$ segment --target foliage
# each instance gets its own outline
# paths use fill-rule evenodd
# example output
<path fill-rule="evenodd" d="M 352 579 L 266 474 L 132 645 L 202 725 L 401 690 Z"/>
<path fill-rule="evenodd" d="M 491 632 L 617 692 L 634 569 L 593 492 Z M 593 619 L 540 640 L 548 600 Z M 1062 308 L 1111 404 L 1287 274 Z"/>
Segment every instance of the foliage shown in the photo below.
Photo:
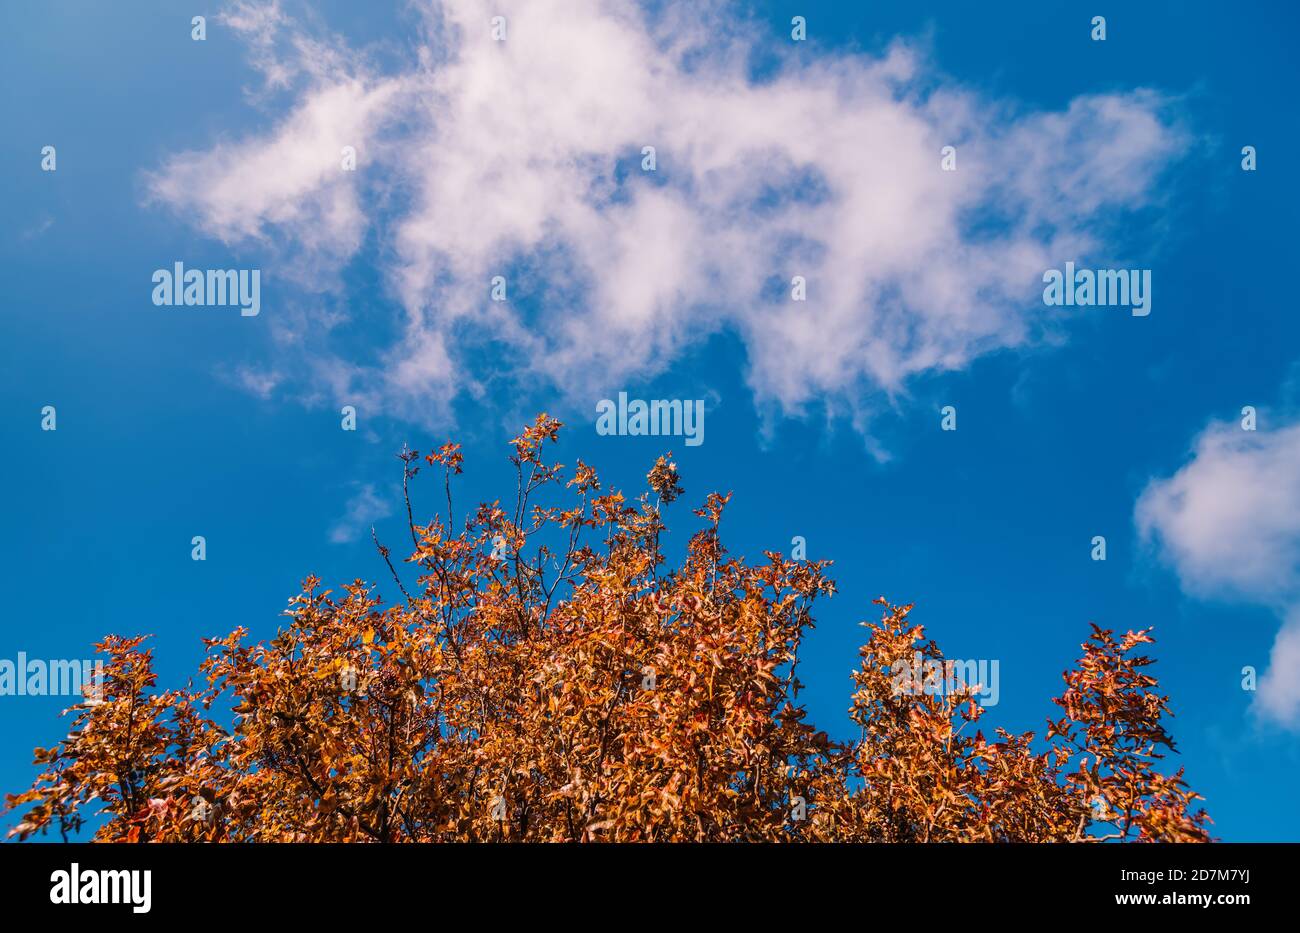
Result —
<path fill-rule="evenodd" d="M 1044 736 L 981 733 L 974 687 L 944 695 L 899 691 L 890 667 L 915 656 L 944 661 L 905 607 L 887 604 L 861 650 L 850 712 L 860 737 L 839 743 L 809 723 L 799 701 L 798 654 L 816 598 L 834 593 L 824 561 L 792 561 L 770 551 L 757 567 L 727 555 L 718 531 L 729 496 L 708 495 L 680 568 L 664 571 L 661 510 L 683 493 L 675 465 L 661 457 L 648 476 L 650 490 L 634 502 L 602 488 L 594 470 L 580 462 L 569 477 L 542 457 L 561 425 L 543 414 L 511 443 L 518 482 L 514 505 L 483 504 L 454 532 L 452 481 L 464 462 L 456 444 L 423 458 L 442 473 L 447 512 L 421 527 L 412 518 L 410 482 L 421 470 L 414 450 L 401 455 L 416 585 L 408 590 L 386 547 L 374 540 L 405 601 L 388 607 L 359 579 L 335 595 L 310 576 L 290 604 L 288 624 L 269 643 L 249 644 L 244 628 L 205 642 L 204 686 L 158 693 L 144 639 L 109 637 L 97 646 L 108 657 L 102 701 L 78 705 L 69 737 L 34 754 L 44 769 L 31 791 L 8 797 L 10 809 L 29 807 L 14 833 L 75 832 L 101 806 L 95 838 L 105 841 L 440 841 L 444 840 L 791 841 L 989 841 L 1206 840 L 1205 818 L 1181 777 L 1157 773 L 1155 764 L 1174 744 L 1161 724 L 1169 706 L 1136 650 L 1150 635 L 1093 630 Z M 537 503 L 543 493 L 565 498 L 564 507 Z M 230 729 L 212 718 L 229 707 Z"/>

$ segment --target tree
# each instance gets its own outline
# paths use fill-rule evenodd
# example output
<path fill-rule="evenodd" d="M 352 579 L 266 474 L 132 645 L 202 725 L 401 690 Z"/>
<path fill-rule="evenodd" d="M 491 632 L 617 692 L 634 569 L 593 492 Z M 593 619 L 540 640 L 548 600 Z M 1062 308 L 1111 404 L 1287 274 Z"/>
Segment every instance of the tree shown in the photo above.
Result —
<path fill-rule="evenodd" d="M 543 414 L 512 443 L 518 490 L 513 505 L 484 504 L 456 525 L 451 484 L 464 460 L 452 443 L 423 458 L 442 474 L 447 514 L 416 524 L 409 483 L 421 470 L 415 450 L 401 456 L 415 583 L 409 589 L 385 545 L 374 542 L 404 601 L 388 607 L 359 579 L 335 595 L 310 576 L 287 610 L 288 624 L 268 643 L 249 644 L 244 628 L 207 641 L 203 686 L 156 693 L 151 653 L 140 638 L 109 637 L 96 647 L 108 657 L 101 701 L 79 705 L 67 739 L 34 755 L 44 769 L 30 791 L 8 797 L 10 809 L 29 807 L 14 833 L 75 832 L 100 802 L 95 838 L 107 841 L 727 840 L 732 841 L 1091 841 L 1121 839 L 1205 841 L 1207 818 L 1179 772 L 1169 778 L 1154 767 L 1173 742 L 1161 723 L 1169 708 L 1137 649 L 1152 640 L 1145 630 L 1118 637 L 1094 626 L 1044 736 L 982 733 L 974 684 L 945 694 L 900 688 L 896 670 L 906 661 L 947 662 L 904 606 L 887 604 L 861 650 L 850 713 L 861 735 L 841 743 L 809 723 L 799 701 L 798 656 L 816 598 L 835 593 L 824 561 L 792 561 L 770 551 L 757 567 L 727 555 L 718 531 L 729 496 L 709 494 L 680 568 L 665 571 L 662 511 L 683 493 L 675 465 L 661 456 L 648 475 L 649 490 L 634 502 L 602 488 L 594 470 L 580 461 L 569 477 L 542 457 L 562 425 Z"/>

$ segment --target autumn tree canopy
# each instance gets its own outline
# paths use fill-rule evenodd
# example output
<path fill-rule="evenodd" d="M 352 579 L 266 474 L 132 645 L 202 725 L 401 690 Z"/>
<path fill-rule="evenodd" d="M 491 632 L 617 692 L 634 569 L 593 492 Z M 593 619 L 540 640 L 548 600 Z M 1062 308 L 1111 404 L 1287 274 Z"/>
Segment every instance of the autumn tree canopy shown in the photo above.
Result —
<path fill-rule="evenodd" d="M 464 462 L 456 444 L 422 458 L 439 475 L 438 515 L 418 525 L 410 493 L 421 467 L 415 450 L 401 454 L 411 543 L 405 567 L 377 537 L 375 545 L 403 600 L 389 606 L 360 578 L 334 594 L 310 576 L 290 603 L 287 624 L 267 643 L 249 644 L 245 628 L 208 640 L 199 685 L 159 691 L 144 638 L 110 636 L 97 646 L 107 656 L 102 698 L 73 708 L 69 737 L 34 754 L 43 771 L 30 791 L 8 797 L 9 808 L 26 812 L 13 834 L 72 833 L 89 823 L 102 841 L 990 841 L 1207 840 L 1207 818 L 1181 777 L 1156 770 L 1174 743 L 1162 724 L 1170 706 L 1146 670 L 1148 631 L 1119 635 L 1094 627 L 1042 734 L 983 733 L 974 688 L 939 694 L 899 690 L 893 670 L 916 655 L 943 663 L 942 652 L 909 617 L 912 606 L 886 603 L 879 621 L 869 624 L 848 701 L 857 736 L 837 740 L 808 721 L 799 700 L 798 655 L 817 599 L 835 592 L 824 561 L 788 560 L 771 551 L 754 567 L 726 553 L 719 528 L 729 496 L 709 494 L 680 568 L 668 569 L 660 546 L 665 509 L 683 493 L 675 465 L 661 457 L 648 475 L 649 491 L 632 501 L 601 485 L 594 470 L 581 462 L 569 473 L 543 457 L 562 425 L 544 414 L 511 443 L 518 481 L 515 499 L 457 516 L 451 487 Z"/>

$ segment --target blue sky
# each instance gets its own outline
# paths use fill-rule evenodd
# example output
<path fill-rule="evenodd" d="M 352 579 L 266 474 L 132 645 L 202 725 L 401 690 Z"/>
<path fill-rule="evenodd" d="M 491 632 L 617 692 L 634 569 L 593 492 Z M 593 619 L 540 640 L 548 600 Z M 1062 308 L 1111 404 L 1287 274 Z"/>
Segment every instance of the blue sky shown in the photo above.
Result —
<path fill-rule="evenodd" d="M 1296 443 L 1300 332 L 1287 279 L 1299 180 L 1283 161 L 1296 146 L 1290 5 L 1007 3 L 772 3 L 676 5 L 456 3 L 394 6 L 322 3 L 312 15 L 288 2 L 177 10 L 172 3 L 6 5 L 0 15 L 0 283 L 5 596 L 0 657 L 83 658 L 101 634 L 153 632 L 162 683 L 183 681 L 201 657 L 200 639 L 243 625 L 267 637 L 301 577 L 386 579 L 367 529 L 398 541 L 401 445 L 465 444 L 464 504 L 509 493 L 505 440 L 540 409 L 563 419 L 561 460 L 586 460 L 617 486 L 637 490 L 656 455 L 672 448 L 688 492 L 668 521 L 684 538 L 707 491 L 735 491 L 723 529 L 732 552 L 755 556 L 804 536 L 810 558 L 832 558 L 840 593 L 822 608 L 801 664 L 812 718 L 843 735 L 856 651 L 873 596 L 909 602 L 950 657 L 998 659 L 1002 694 L 989 719 L 1014 730 L 1040 729 L 1091 621 L 1121 630 L 1155 625 L 1161 687 L 1172 696 L 1181 763 L 1225 840 L 1295 840 L 1300 606 L 1300 443 Z M 194 268 L 261 268 L 261 313 L 153 306 L 151 274 L 179 260 Z M 1065 264 L 1152 270 L 1153 310 L 1044 307 L 1040 274 Z M 705 399 L 706 441 L 596 435 L 594 403 L 623 389 L 638 398 Z M 18 792 L 31 782 L 30 748 L 60 738 L 62 697 L 0 697 L 0 786 Z M 326 171 L 340 139 L 357 140 L 358 172 Z M 486 46 L 491 9 L 507 13 L 506 50 Z M 788 278 L 806 272 L 809 301 L 788 302 Z M 491 274 L 511 284 L 504 306 L 487 300 Z M 640 172 L 640 143 L 657 146 L 657 173 Z M 941 173 L 939 147 L 957 145 L 957 172 Z M 1242 690 L 1245 665 L 1257 668 L 1268 690 Z M 343 404 L 358 407 L 359 430 L 339 430 Z M 207 41 L 191 41 L 190 15 L 207 15 Z M 191 536 L 207 537 L 207 561 L 190 560 Z M 942 406 L 957 407 L 958 430 L 940 431 Z M 807 18 L 808 42 L 790 41 L 794 15 Z M 1245 405 L 1259 409 L 1256 433 L 1238 426 Z M 1243 145 L 1257 147 L 1258 171 L 1241 170 Z M 1091 560 L 1092 536 L 1107 537 L 1107 561 Z M 57 431 L 40 430 L 44 405 L 57 407 Z M 1088 36 L 1096 14 L 1108 17 L 1104 43 Z M 40 171 L 45 145 L 57 147 L 57 171 Z M 416 506 L 436 507 L 433 486 L 417 489 Z"/>

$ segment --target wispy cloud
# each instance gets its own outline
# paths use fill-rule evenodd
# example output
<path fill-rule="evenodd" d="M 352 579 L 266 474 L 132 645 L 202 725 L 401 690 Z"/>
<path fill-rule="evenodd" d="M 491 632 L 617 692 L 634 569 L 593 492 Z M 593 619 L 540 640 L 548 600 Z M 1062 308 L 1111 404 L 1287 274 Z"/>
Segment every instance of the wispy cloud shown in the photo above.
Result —
<path fill-rule="evenodd" d="M 261 369 L 240 364 L 231 371 L 219 370 L 218 375 L 224 380 L 263 400 L 270 399 L 283 377 L 273 370 Z"/>
<path fill-rule="evenodd" d="M 332 543 L 341 544 L 354 541 L 376 522 L 392 514 L 392 506 L 390 502 L 377 494 L 373 484 L 356 484 L 352 495 L 347 504 L 344 516 L 337 521 L 330 530 L 329 539 Z"/>
<path fill-rule="evenodd" d="M 35 223 L 23 230 L 20 236 L 24 240 L 29 240 L 36 239 L 42 236 L 52 228 L 55 222 L 54 217 L 46 215 Z"/>
<path fill-rule="evenodd" d="M 418 4 L 421 34 L 404 70 L 383 72 L 336 37 L 312 34 L 278 5 L 237 4 L 234 22 L 246 24 L 255 64 L 270 85 L 293 89 L 293 105 L 270 131 L 166 159 L 150 179 L 151 194 L 223 241 L 277 248 L 303 283 L 332 283 L 374 232 L 381 273 L 401 316 L 373 364 L 361 366 L 323 338 L 285 351 L 311 355 L 313 372 L 347 370 L 348 385 L 400 415 L 446 414 L 448 400 L 481 387 L 467 348 L 491 344 L 500 371 L 589 407 L 592 392 L 665 372 L 684 352 L 717 332 L 735 334 L 746 348 L 748 382 L 761 408 L 795 416 L 817 402 L 866 426 L 872 407 L 922 373 L 962 368 L 978 355 L 1034 341 L 1042 326 L 1042 270 L 1105 248 L 1106 221 L 1151 199 L 1156 177 L 1186 142 L 1161 96 L 1146 90 L 1081 97 L 1060 112 L 1028 113 L 1014 101 L 992 100 L 945 79 L 918 50 L 899 42 L 881 57 L 815 51 L 759 30 L 724 3 L 681 4 L 650 19 L 638 4 L 611 0 L 448 0 Z M 509 270 L 511 299 L 529 295 L 534 306 L 487 301 L 490 279 Z M 776 71 L 755 79 L 749 64 L 757 50 L 778 58 Z M 358 172 L 340 171 L 339 150 L 348 144 L 361 154 Z M 940 171 L 940 149 L 957 146 L 957 172 Z M 807 301 L 790 301 L 792 277 L 807 278 Z M 507 17 L 507 41 L 493 41 L 490 20 Z M 656 147 L 657 171 L 641 171 L 645 146 Z"/>

